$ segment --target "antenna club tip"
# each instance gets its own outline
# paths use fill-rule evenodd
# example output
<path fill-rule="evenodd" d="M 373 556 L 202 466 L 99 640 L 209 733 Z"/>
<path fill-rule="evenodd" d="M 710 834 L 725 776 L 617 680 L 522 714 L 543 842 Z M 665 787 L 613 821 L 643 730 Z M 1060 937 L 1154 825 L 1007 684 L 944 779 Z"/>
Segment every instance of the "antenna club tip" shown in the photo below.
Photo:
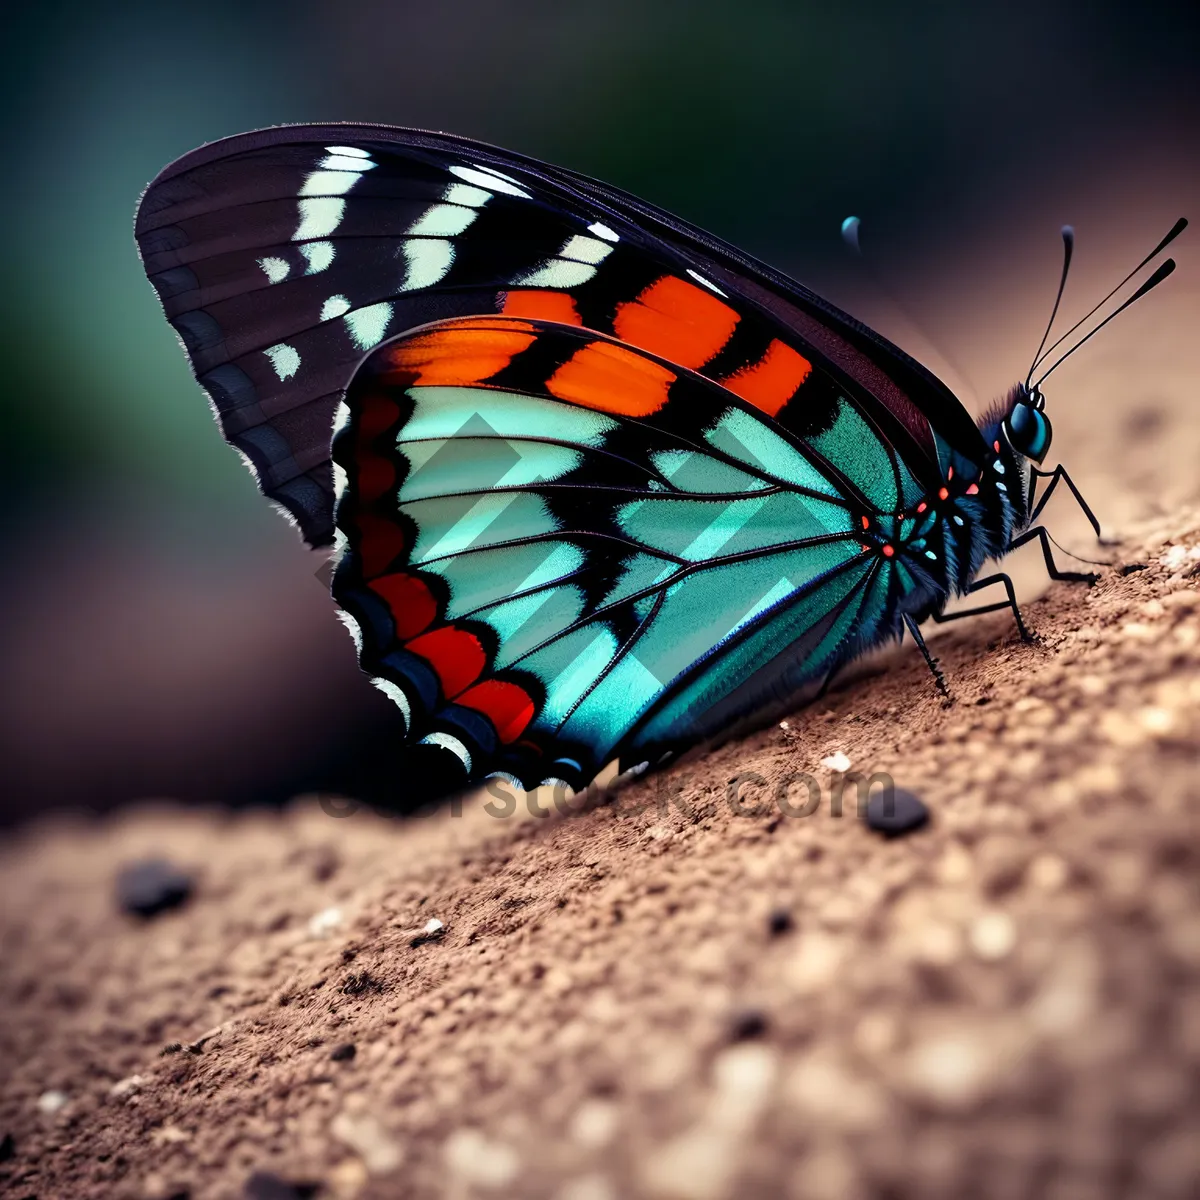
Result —
<path fill-rule="evenodd" d="M 1073 226 L 1069 224 L 1066 224 L 1061 227 L 1061 235 L 1065 241 L 1073 241 L 1075 236 L 1075 231 Z"/>

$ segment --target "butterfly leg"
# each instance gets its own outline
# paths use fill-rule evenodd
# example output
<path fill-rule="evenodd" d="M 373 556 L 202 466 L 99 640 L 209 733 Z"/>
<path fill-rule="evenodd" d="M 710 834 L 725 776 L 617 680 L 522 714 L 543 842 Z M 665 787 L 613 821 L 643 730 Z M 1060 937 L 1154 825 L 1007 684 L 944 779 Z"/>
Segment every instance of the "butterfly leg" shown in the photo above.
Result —
<path fill-rule="evenodd" d="M 1048 574 L 1051 579 L 1059 581 L 1095 583 L 1098 578 L 1096 574 L 1060 570 L 1053 559 L 1049 535 L 1044 526 L 1034 526 L 1011 541 L 1008 547 L 1009 552 L 1035 539 L 1040 542 Z"/>
<path fill-rule="evenodd" d="M 1061 481 L 1065 483 L 1094 530 L 1102 544 L 1109 544 L 1102 536 L 1100 524 L 1079 490 L 1065 469 L 1060 464 L 1051 471 L 1042 471 L 1036 467 L 1032 468 L 1033 488 L 1035 492 L 1038 479 L 1048 479 L 1049 483 L 1031 511 L 1029 521 L 1031 525 L 1035 522 L 1052 495 L 1057 484 Z M 1031 490 L 1031 502 L 1034 496 Z"/>
<path fill-rule="evenodd" d="M 933 675 L 939 691 L 948 703 L 952 703 L 953 699 L 943 674 L 937 661 L 930 653 L 916 623 L 910 615 L 904 614 L 903 619 L 908 630 L 925 660 L 926 664 Z"/>
<path fill-rule="evenodd" d="M 1030 642 L 1034 640 L 1023 621 L 1016 598 L 1011 578 L 1006 573 L 999 573 L 974 581 L 967 589 L 966 594 L 974 593 L 985 587 L 998 583 L 1003 585 L 1007 594 L 1006 600 L 945 614 L 934 614 L 932 618 L 936 623 L 944 623 L 990 612 L 1011 609 L 1020 635 L 1023 641 Z"/>

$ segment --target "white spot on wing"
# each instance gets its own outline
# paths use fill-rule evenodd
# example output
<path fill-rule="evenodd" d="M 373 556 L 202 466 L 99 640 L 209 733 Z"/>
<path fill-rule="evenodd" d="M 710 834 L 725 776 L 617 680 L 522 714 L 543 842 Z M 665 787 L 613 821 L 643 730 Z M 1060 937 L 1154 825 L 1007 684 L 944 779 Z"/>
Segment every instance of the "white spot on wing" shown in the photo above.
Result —
<path fill-rule="evenodd" d="M 605 242 L 595 239 L 577 235 L 572 237 L 567 241 L 559 252 L 560 257 L 574 261 L 596 264 L 602 261 L 612 252 L 613 247 Z"/>
<path fill-rule="evenodd" d="M 478 215 L 474 209 L 453 204 L 439 204 L 430 208 L 408 228 L 408 234 L 413 236 L 448 237 L 457 235 L 466 230 Z"/>
<path fill-rule="evenodd" d="M 401 688 L 390 680 L 374 676 L 370 681 L 374 686 L 395 703 L 399 707 L 405 718 L 406 728 L 411 725 L 411 708 L 407 697 Z"/>
<path fill-rule="evenodd" d="M 309 275 L 318 273 L 326 269 L 333 262 L 335 255 L 335 249 L 332 243 L 322 241 L 301 244 L 299 248 L 308 264 L 305 274 Z"/>
<path fill-rule="evenodd" d="M 471 167 L 454 165 L 449 168 L 451 173 L 468 183 L 522 198 L 531 198 L 530 193 L 513 182 L 495 173 L 487 172 Z"/>
<path fill-rule="evenodd" d="M 712 291 L 723 297 L 727 297 L 727 294 L 714 283 L 702 275 L 688 267 L 687 274 Z"/>
<path fill-rule="evenodd" d="M 333 197 L 302 198 L 299 202 L 300 221 L 292 239 L 298 241 L 324 237 L 333 232 L 341 221 L 345 208 L 345 200 Z"/>
<path fill-rule="evenodd" d="M 543 266 L 513 280 L 513 284 L 564 289 L 568 289 L 586 282 L 596 274 L 596 268 L 591 264 L 554 258 Z"/>
<path fill-rule="evenodd" d="M 347 171 L 323 171 L 310 172 L 300 190 L 299 195 L 304 197 L 345 195 L 360 177 L 360 173 Z"/>
<path fill-rule="evenodd" d="M 344 155 L 357 158 L 369 158 L 369 152 L 360 148 L 351 146 L 326 146 L 325 149 L 327 153 L 335 155 Z"/>
<path fill-rule="evenodd" d="M 619 241 L 619 235 L 610 228 L 600 222 L 596 222 L 588 226 L 588 231 L 598 237 L 614 243 Z"/>
<path fill-rule="evenodd" d="M 492 192 L 463 183 L 452 183 L 446 186 L 443 198 L 446 202 L 471 207 L 480 207 L 494 197 Z"/>
<path fill-rule="evenodd" d="M 348 311 L 351 306 L 347 298 L 342 295 L 332 295 L 324 302 L 320 314 L 320 321 L 327 321 L 342 315 Z"/>
<path fill-rule="evenodd" d="M 436 730 L 422 738 L 419 744 L 434 745 L 441 746 L 456 755 L 462 762 L 467 773 L 470 774 L 472 762 L 470 754 L 463 742 L 451 735 Z"/>
<path fill-rule="evenodd" d="M 285 344 L 278 344 L 267 348 L 264 352 L 271 361 L 278 377 L 282 382 L 295 375 L 301 361 L 299 353 L 292 346 Z"/>
<path fill-rule="evenodd" d="M 359 348 L 365 352 L 382 341 L 393 310 L 391 302 L 382 302 L 346 313 L 345 319 L 351 338 Z"/>
<path fill-rule="evenodd" d="M 366 159 L 337 155 L 329 155 L 320 162 L 320 168 L 327 171 L 349 171 L 361 173 L 374 168 L 377 164 Z"/>
<path fill-rule="evenodd" d="M 285 259 L 278 257 L 265 257 L 257 260 L 259 265 L 266 275 L 268 280 L 272 284 L 277 283 L 286 277 L 290 268 L 288 263 Z"/>
<path fill-rule="evenodd" d="M 334 461 L 331 465 L 336 499 L 340 500 L 344 494 L 348 485 L 348 475 L 344 467 Z"/>
<path fill-rule="evenodd" d="M 454 248 L 451 242 L 439 239 L 423 239 L 405 242 L 403 248 L 407 265 L 406 275 L 400 290 L 409 291 L 431 286 L 439 282 L 449 272 L 454 260 Z"/>
<path fill-rule="evenodd" d="M 348 404 L 343 400 L 339 402 L 335 415 L 333 430 L 334 436 L 342 431 L 350 421 L 350 410 Z"/>

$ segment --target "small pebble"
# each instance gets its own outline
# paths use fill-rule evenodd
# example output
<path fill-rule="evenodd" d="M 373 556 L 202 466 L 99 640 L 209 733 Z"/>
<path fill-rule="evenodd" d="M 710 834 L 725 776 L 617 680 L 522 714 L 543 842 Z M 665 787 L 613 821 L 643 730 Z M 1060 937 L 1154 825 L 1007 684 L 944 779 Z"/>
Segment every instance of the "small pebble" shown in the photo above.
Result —
<path fill-rule="evenodd" d="M 1007 956 L 1016 944 L 1016 931 L 1013 921 L 1006 913 L 999 911 L 990 911 L 982 914 L 974 921 L 970 929 L 969 940 L 972 948 L 978 957 L 988 961 L 997 961 Z"/>
<path fill-rule="evenodd" d="M 342 910 L 337 907 L 329 907 L 314 915 L 308 922 L 308 934 L 314 938 L 325 938 L 338 931 L 342 928 L 344 921 Z"/>
<path fill-rule="evenodd" d="M 49 1115 L 55 1114 L 67 1104 L 68 1100 L 67 1094 L 60 1090 L 47 1090 L 40 1095 L 37 1101 L 37 1108 L 42 1114 Z"/>
<path fill-rule="evenodd" d="M 116 883 L 117 902 L 122 911 L 145 918 L 149 918 L 181 905 L 191 896 L 194 881 L 189 875 L 165 859 L 147 859 L 125 865 L 118 873 Z"/>
<path fill-rule="evenodd" d="M 410 939 L 410 946 L 416 947 L 441 938 L 446 930 L 443 922 L 435 918 L 431 918 L 415 936 Z"/>
<path fill-rule="evenodd" d="M 764 1036 L 768 1026 L 767 1018 L 761 1011 L 753 1009 L 747 1009 L 735 1014 L 730 1026 L 730 1040 L 735 1042 L 753 1040 Z"/>
<path fill-rule="evenodd" d="M 255 1172 L 246 1182 L 243 1194 L 245 1200 L 307 1200 L 317 1194 L 318 1186 L 310 1183 L 294 1183 L 268 1172 Z"/>
<path fill-rule="evenodd" d="M 914 794 L 903 789 L 895 788 L 889 796 L 885 791 L 871 796 L 866 806 L 866 821 L 869 827 L 887 837 L 901 836 L 924 826 L 929 818 L 929 811 L 925 804 Z"/>
<path fill-rule="evenodd" d="M 768 932 L 773 936 L 781 936 L 791 931 L 795 925 L 791 913 L 785 909 L 776 909 L 769 914 L 768 921 Z"/>
<path fill-rule="evenodd" d="M 841 773 L 849 771 L 852 764 L 847 755 L 840 751 L 838 751 L 833 754 L 822 759 L 820 764 L 829 770 Z"/>
<path fill-rule="evenodd" d="M 138 1090 L 150 1080 L 145 1076 L 135 1074 L 114 1083 L 109 1090 L 109 1095 L 115 1098 L 120 1098 L 128 1095 Z"/>
<path fill-rule="evenodd" d="M 355 1043 L 344 1043 L 335 1047 L 330 1054 L 330 1060 L 340 1062 L 353 1060 L 357 1053 Z"/>

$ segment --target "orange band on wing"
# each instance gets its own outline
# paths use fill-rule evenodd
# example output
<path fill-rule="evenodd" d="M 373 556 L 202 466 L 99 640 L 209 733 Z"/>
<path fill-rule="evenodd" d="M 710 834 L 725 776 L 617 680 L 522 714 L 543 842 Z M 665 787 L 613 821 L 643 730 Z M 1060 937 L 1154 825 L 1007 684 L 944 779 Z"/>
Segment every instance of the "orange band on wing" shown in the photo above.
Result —
<path fill-rule="evenodd" d="M 811 363 L 788 345 L 774 338 L 761 359 L 756 363 L 740 369 L 722 382 L 724 387 L 774 418 L 812 371 Z"/>
<path fill-rule="evenodd" d="M 646 289 L 635 300 L 617 305 L 612 328 L 620 339 L 650 351 L 684 367 L 697 369 L 714 356 L 727 342 L 739 320 L 739 314 L 710 293 L 677 277 L 665 276 Z"/>
<path fill-rule="evenodd" d="M 486 665 L 485 653 L 478 639 L 468 631 L 451 626 L 441 626 L 410 641 L 406 648 L 427 660 L 437 673 L 445 696 L 451 699 L 472 684 L 480 676 Z"/>
<path fill-rule="evenodd" d="M 579 326 L 583 326 L 583 320 L 576 308 L 574 299 L 566 293 L 546 290 L 516 290 L 507 292 L 502 310 L 505 315 L 532 318 Z"/>
<path fill-rule="evenodd" d="M 535 706 L 529 695 L 519 685 L 491 678 L 470 688 L 456 699 L 456 703 L 480 712 L 490 720 L 501 742 L 508 744 L 516 740 L 525 730 L 535 713 Z"/>
<path fill-rule="evenodd" d="M 485 319 L 477 323 L 461 322 L 404 340 L 386 354 L 389 369 L 381 374 L 384 383 L 402 382 L 395 375 L 403 376 L 403 384 L 419 386 L 465 386 L 477 383 L 499 372 L 517 355 L 529 347 L 535 339 L 533 327 L 518 321 L 509 321 L 500 329 Z"/>
<path fill-rule="evenodd" d="M 661 365 L 619 345 L 605 342 L 593 342 L 580 349 L 551 376 L 546 385 L 548 391 L 557 398 L 600 411 L 634 417 L 644 417 L 656 412 L 667 402 L 669 388 L 677 376 Z"/>

